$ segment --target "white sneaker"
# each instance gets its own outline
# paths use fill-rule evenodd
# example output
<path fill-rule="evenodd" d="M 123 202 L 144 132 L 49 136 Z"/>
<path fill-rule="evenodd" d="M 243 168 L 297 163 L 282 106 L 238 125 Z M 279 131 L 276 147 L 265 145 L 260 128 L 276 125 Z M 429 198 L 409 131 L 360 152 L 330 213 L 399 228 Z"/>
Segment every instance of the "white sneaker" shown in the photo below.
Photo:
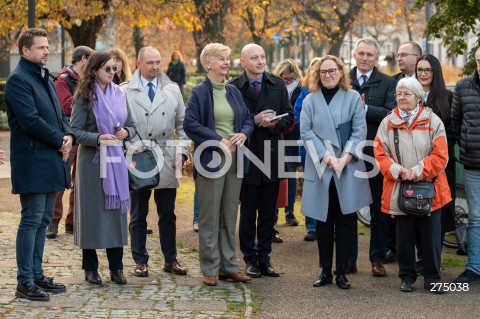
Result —
<path fill-rule="evenodd" d="M 193 229 L 196 233 L 197 231 L 198 233 L 199 229 L 198 221 L 194 221 L 193 224 Z"/>

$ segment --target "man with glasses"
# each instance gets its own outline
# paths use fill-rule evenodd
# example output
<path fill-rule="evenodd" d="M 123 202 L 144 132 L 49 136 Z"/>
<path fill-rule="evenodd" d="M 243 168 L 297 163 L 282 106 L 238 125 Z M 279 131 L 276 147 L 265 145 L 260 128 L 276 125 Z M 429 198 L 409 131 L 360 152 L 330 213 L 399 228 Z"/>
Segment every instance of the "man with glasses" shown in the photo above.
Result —
<path fill-rule="evenodd" d="M 54 83 L 59 97 L 61 107 L 68 120 L 71 115 L 73 103 L 73 96 L 76 85 L 83 73 L 89 57 L 95 51 L 87 46 L 77 46 L 72 53 L 72 65 L 65 66 L 59 73 L 57 78 Z M 69 197 L 69 206 L 67 215 L 65 221 L 65 232 L 69 234 L 73 234 L 73 226 L 74 189 L 76 170 L 76 161 L 78 145 L 73 145 L 69 154 L 69 158 L 71 169 L 71 179 L 72 185 Z M 52 221 L 47 228 L 46 237 L 51 239 L 56 237 L 58 233 L 58 226 L 63 214 L 63 191 L 56 193 L 56 199 L 54 216 Z"/>
<path fill-rule="evenodd" d="M 415 69 L 417 60 L 422 54 L 422 50 L 420 46 L 415 42 L 408 41 L 410 42 L 405 42 L 401 44 L 397 52 L 397 59 L 399 68 L 401 72 L 392 77 L 397 81 L 403 78 L 408 77 L 412 77 L 416 78 Z"/>
<path fill-rule="evenodd" d="M 451 118 L 451 123 L 452 131 L 456 134 L 456 139 L 460 146 L 460 154 L 459 161 L 464 167 L 464 176 L 466 196 L 469 214 L 468 228 L 467 233 L 467 244 L 468 257 L 466 263 L 465 271 L 456 278 L 455 282 L 460 283 L 480 283 L 480 137 L 480 48 L 477 48 L 475 55 L 476 65 L 477 67 L 473 74 L 459 81 L 454 88 Z"/>
<path fill-rule="evenodd" d="M 238 78 L 233 79 L 231 83 L 239 89 L 255 123 L 255 128 L 248 145 L 249 151 L 264 163 L 266 158 L 270 158 L 270 161 L 265 163 L 267 167 L 262 170 L 251 162 L 248 172 L 246 172 L 243 180 L 241 196 L 241 206 L 239 230 L 240 248 L 243 254 L 246 265 L 246 274 L 254 279 L 263 276 L 278 277 L 279 273 L 271 265 L 269 255 L 272 249 L 272 240 L 274 236 L 274 225 L 276 204 L 279 191 L 279 184 L 282 177 L 279 172 L 287 172 L 286 167 L 279 168 L 279 149 L 282 138 L 282 132 L 291 127 L 294 120 L 293 110 L 291 106 L 287 89 L 282 79 L 265 71 L 266 61 L 264 49 L 260 46 L 252 43 L 243 47 L 240 61 L 245 70 Z M 273 116 L 285 113 L 289 115 L 270 121 Z"/>
<path fill-rule="evenodd" d="M 360 93 L 366 113 L 367 129 L 367 140 L 374 141 L 379 125 L 384 118 L 396 106 L 395 93 L 396 81 L 391 77 L 379 71 L 376 66 L 380 53 L 380 46 L 376 40 L 372 37 L 365 37 L 357 41 L 354 51 L 354 57 L 357 65 L 349 73 L 352 88 Z M 383 177 L 381 173 L 369 179 L 373 202 L 370 206 L 371 221 L 370 224 L 370 247 L 369 258 L 372 265 L 372 275 L 377 277 L 386 276 L 386 271 L 383 265 L 386 257 L 389 226 L 388 215 L 381 212 L 381 199 L 383 183 Z M 356 261 L 358 253 L 358 237 L 356 236 L 355 246 L 351 250 L 347 272 L 356 272 Z M 370 145 L 364 148 L 364 153 L 369 156 L 373 157 L 373 149 Z M 367 171 L 371 171 L 374 168 L 372 163 L 365 161 Z"/>

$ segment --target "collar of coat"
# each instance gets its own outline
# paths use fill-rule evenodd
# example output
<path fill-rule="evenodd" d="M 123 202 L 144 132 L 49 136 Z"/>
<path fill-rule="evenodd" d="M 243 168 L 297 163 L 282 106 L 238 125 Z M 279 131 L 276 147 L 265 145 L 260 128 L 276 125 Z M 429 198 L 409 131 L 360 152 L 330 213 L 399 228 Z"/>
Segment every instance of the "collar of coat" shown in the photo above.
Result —
<path fill-rule="evenodd" d="M 129 82 L 125 82 L 120 85 L 122 86 L 126 86 L 131 89 L 142 90 L 143 90 L 143 87 L 140 78 L 140 70 L 137 68 L 133 74 Z M 162 89 L 168 85 L 170 84 L 174 84 L 175 83 L 171 81 L 166 74 L 160 71 L 160 73 L 158 77 L 157 76 L 158 82 L 158 89 Z"/>
<path fill-rule="evenodd" d="M 430 122 L 430 120 L 432 113 L 432 109 L 421 105 L 418 114 L 409 127 L 407 127 L 406 122 L 401 116 L 398 106 L 391 112 L 390 112 L 388 116 L 388 120 L 390 123 L 389 127 L 403 129 L 407 129 L 411 131 L 418 125 L 422 125 Z"/>
<path fill-rule="evenodd" d="M 47 68 L 44 68 L 38 65 L 23 57 L 21 57 L 19 62 L 25 70 L 31 73 L 40 75 L 41 77 L 41 72 L 42 68 L 44 70 L 46 75 L 45 78 L 48 78 L 49 72 Z"/>
<path fill-rule="evenodd" d="M 377 82 L 381 81 L 381 78 L 383 73 L 379 71 L 377 67 L 374 67 L 371 75 L 368 80 L 366 85 Z M 360 87 L 360 85 L 356 76 L 357 67 L 355 67 L 350 70 L 349 75 L 350 81 L 352 86 L 356 86 Z"/>
<path fill-rule="evenodd" d="M 239 88 L 241 88 L 246 85 L 249 86 L 249 83 L 248 78 L 245 71 L 239 76 L 238 80 L 239 82 Z M 267 72 L 264 72 L 263 75 L 263 80 L 262 85 L 263 83 L 267 83 L 274 84 L 275 83 L 272 78 L 272 75 Z"/>

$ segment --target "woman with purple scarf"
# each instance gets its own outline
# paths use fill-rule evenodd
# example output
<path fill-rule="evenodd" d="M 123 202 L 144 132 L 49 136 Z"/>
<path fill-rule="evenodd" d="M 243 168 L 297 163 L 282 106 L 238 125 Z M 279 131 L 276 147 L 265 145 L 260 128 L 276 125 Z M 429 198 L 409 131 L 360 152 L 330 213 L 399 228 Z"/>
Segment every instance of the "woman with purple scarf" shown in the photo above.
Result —
<path fill-rule="evenodd" d="M 77 163 L 77 177 L 75 183 L 76 192 L 75 196 L 74 243 L 82 249 L 82 267 L 85 272 L 85 279 L 92 284 L 103 285 L 98 272 L 98 261 L 96 249 L 106 249 L 111 280 L 118 284 L 125 284 L 126 280 L 123 274 L 123 246 L 127 245 L 127 212 L 130 207 L 129 189 L 127 168 L 123 151 L 123 140 L 132 138 L 136 133 L 126 105 L 126 96 L 120 88 L 112 82 L 116 70 L 115 59 L 108 52 L 100 51 L 92 54 L 87 63 L 83 76 L 78 84 L 71 119 L 71 125 L 75 133 L 79 145 Z"/>

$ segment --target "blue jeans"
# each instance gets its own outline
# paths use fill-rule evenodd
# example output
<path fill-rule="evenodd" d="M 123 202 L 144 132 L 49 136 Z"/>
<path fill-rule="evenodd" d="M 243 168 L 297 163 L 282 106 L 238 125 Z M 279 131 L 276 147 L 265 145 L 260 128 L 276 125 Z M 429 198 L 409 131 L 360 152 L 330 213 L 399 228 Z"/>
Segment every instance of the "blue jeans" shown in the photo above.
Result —
<path fill-rule="evenodd" d="M 469 212 L 469 217 L 467 233 L 467 243 L 468 257 L 466 263 L 466 269 L 473 271 L 478 274 L 480 274 L 480 170 L 470 170 L 464 169 L 464 177 L 466 196 L 467 204 Z"/>
<path fill-rule="evenodd" d="M 305 225 L 307 232 L 316 232 L 316 220 L 310 217 L 305 216 Z"/>
<path fill-rule="evenodd" d="M 196 189 L 194 192 L 194 200 L 193 217 L 193 221 L 198 221 L 198 195 Z"/>
<path fill-rule="evenodd" d="M 48 225 L 52 220 L 55 206 L 56 192 L 35 194 L 34 193 L 20 194 L 20 199 L 22 208 L 21 213 L 21 218 L 17 234 L 16 242 L 17 276 L 17 281 L 22 284 L 25 284 L 43 277 L 42 261 L 44 248 L 46 237 L 46 229 Z"/>

